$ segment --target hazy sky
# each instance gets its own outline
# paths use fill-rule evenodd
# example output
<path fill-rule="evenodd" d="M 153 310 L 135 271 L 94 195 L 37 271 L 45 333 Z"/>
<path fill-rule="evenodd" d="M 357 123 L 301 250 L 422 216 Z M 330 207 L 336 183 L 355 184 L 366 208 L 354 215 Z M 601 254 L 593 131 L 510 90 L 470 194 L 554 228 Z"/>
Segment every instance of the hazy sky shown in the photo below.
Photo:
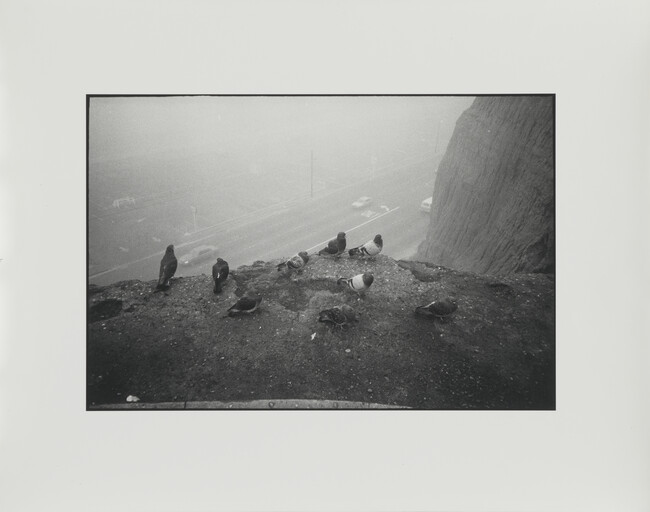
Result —
<path fill-rule="evenodd" d="M 180 97 L 106 97 L 90 98 L 90 161 L 94 161 L 173 151 L 205 151 L 248 152 L 261 155 L 283 151 L 289 155 L 314 149 L 324 151 L 356 151 L 398 149 L 424 134 L 435 137 L 440 124 L 440 137 L 446 141 L 453 130 L 453 124 L 459 113 L 471 104 L 472 97 L 360 96 L 326 97 L 288 96 L 241 96 L 237 97 L 214 96 Z"/>
<path fill-rule="evenodd" d="M 402 247 L 393 242 L 385 251 L 414 247 L 424 236 L 424 218 L 418 210 L 421 200 L 431 193 L 436 167 L 461 113 L 472 104 L 474 97 L 363 96 L 173 96 L 169 97 L 92 97 L 89 110 L 89 248 L 92 272 L 123 265 L 120 278 L 149 278 L 156 265 L 141 269 L 136 262 L 159 252 L 167 243 L 175 243 L 189 251 L 189 244 L 212 226 L 234 226 L 235 220 L 252 213 L 262 220 L 268 208 L 306 196 L 316 198 L 310 209 L 321 212 L 298 234 L 308 247 L 329 236 L 329 230 L 364 223 L 369 218 L 351 210 L 350 203 L 363 194 L 375 197 L 377 202 L 365 214 L 377 217 L 386 208 L 403 208 L 392 217 L 414 229 L 410 234 L 396 227 L 390 238 L 402 237 Z M 270 242 L 264 250 L 238 255 L 232 250 L 225 256 L 240 264 L 283 255 L 269 250 L 279 240 L 285 239 L 282 229 L 274 233 L 240 230 L 237 248 L 248 246 L 264 235 Z M 223 247 L 232 233 L 222 233 L 203 242 Z M 405 171 L 404 179 L 393 181 L 384 177 Z M 120 198 L 134 198 L 123 208 L 115 203 Z M 336 191 L 337 198 L 316 200 Z M 334 212 L 336 218 L 322 221 Z M 117 272 L 106 277 L 117 279 Z M 295 250 L 287 245 L 285 253 Z"/>

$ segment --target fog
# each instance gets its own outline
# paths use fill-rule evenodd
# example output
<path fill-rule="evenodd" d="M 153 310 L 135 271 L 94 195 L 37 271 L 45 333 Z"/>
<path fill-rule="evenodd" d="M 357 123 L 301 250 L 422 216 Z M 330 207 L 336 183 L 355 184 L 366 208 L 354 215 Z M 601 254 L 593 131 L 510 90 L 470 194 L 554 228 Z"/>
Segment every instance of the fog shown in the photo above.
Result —
<path fill-rule="evenodd" d="M 348 231 L 348 247 L 360 245 L 379 232 L 385 239 L 384 253 L 397 258 L 410 258 L 425 235 L 429 215 L 419 209 L 421 201 L 432 194 L 436 169 L 454 129 L 457 118 L 473 102 L 473 97 L 429 96 L 174 96 L 166 97 L 93 97 L 89 98 L 88 153 L 88 212 L 89 282 L 101 284 L 127 279 L 155 279 L 165 246 L 174 243 L 177 256 L 203 245 L 213 248 L 216 256 L 208 261 L 179 267 L 179 276 L 207 272 L 218 255 L 234 266 L 289 256 L 327 241 L 339 231 Z M 361 196 L 370 196 L 370 203 L 356 209 L 351 204 Z"/>

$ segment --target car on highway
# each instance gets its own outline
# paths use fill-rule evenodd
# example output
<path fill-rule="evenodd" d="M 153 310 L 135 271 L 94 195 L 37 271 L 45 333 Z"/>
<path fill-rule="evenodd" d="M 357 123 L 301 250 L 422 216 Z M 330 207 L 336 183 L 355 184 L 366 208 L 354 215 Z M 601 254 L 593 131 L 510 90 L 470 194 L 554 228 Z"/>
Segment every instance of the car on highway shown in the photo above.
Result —
<path fill-rule="evenodd" d="M 358 199 L 352 203 L 352 207 L 356 209 L 359 209 L 367 206 L 371 204 L 373 200 L 369 197 L 367 196 L 363 196 Z"/>
<path fill-rule="evenodd" d="M 432 197 L 428 197 L 421 202 L 420 209 L 421 211 L 429 213 L 431 210 L 432 201 Z"/>
<path fill-rule="evenodd" d="M 135 206 L 136 203 L 135 198 L 131 197 L 125 197 L 123 198 L 115 199 L 112 204 L 114 208 L 116 208 L 120 209 L 123 207 L 131 207 Z"/>
<path fill-rule="evenodd" d="M 184 266 L 188 266 L 193 265 L 207 261 L 216 257 L 217 253 L 217 248 L 213 246 L 205 245 L 201 245 L 194 248 L 190 251 L 178 258 L 180 264 Z"/>

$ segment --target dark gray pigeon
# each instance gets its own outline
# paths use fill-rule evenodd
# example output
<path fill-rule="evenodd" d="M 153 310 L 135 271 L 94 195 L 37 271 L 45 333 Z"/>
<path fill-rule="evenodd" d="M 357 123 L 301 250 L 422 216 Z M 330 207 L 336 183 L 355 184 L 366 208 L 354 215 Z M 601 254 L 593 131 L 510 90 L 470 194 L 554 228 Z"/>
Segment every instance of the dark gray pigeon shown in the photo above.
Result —
<path fill-rule="evenodd" d="M 160 264 L 159 278 L 157 286 L 158 290 L 168 289 L 170 285 L 169 282 L 174 275 L 177 269 L 178 263 L 176 256 L 174 254 L 174 245 L 169 245 L 166 249 L 165 255 L 163 257 Z"/>
<path fill-rule="evenodd" d="M 234 317 L 232 316 L 245 315 L 250 314 L 257 310 L 263 298 L 259 295 L 252 292 L 245 295 L 241 298 L 232 306 L 228 310 L 227 316 Z"/>
<path fill-rule="evenodd" d="M 290 272 L 294 270 L 300 270 L 306 265 L 309 260 L 309 256 L 306 251 L 301 251 L 292 257 L 288 260 L 279 264 L 277 267 L 278 272 L 282 270 L 283 268 L 287 268 Z"/>
<path fill-rule="evenodd" d="M 425 306 L 417 306 L 415 312 L 419 314 L 436 318 L 441 318 L 446 317 L 454 313 L 457 309 L 457 302 L 450 298 L 445 298 L 438 300 L 436 300 Z"/>
<path fill-rule="evenodd" d="M 334 255 L 338 256 L 344 252 L 346 247 L 346 237 L 345 232 L 339 232 L 336 238 L 329 241 L 327 246 L 319 251 L 317 255 Z"/>
<path fill-rule="evenodd" d="M 222 285 L 226 280 L 229 274 L 229 266 L 227 262 L 221 258 L 218 258 L 216 263 L 212 266 L 212 275 L 214 283 L 214 294 L 222 292 Z"/>
<path fill-rule="evenodd" d="M 383 241 L 381 235 L 377 234 L 373 239 L 358 247 L 348 250 L 349 256 L 354 256 L 358 255 L 363 256 L 375 256 L 380 253 L 383 247 Z"/>
<path fill-rule="evenodd" d="M 350 323 L 358 321 L 356 314 L 353 308 L 346 304 L 343 305 L 324 310 L 319 313 L 319 322 L 328 322 L 338 327 L 342 328 Z"/>

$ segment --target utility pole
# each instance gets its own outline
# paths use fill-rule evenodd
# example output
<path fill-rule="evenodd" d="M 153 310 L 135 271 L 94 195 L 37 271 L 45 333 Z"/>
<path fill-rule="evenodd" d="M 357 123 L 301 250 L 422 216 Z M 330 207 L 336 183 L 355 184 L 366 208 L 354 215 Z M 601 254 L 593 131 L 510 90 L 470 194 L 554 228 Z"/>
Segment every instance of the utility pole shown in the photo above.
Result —
<path fill-rule="evenodd" d="M 195 233 L 197 231 L 196 214 L 197 209 L 195 206 L 191 206 L 192 213 L 193 213 L 194 229 Z"/>
<path fill-rule="evenodd" d="M 311 198 L 313 198 L 313 150 L 311 150 Z"/>

